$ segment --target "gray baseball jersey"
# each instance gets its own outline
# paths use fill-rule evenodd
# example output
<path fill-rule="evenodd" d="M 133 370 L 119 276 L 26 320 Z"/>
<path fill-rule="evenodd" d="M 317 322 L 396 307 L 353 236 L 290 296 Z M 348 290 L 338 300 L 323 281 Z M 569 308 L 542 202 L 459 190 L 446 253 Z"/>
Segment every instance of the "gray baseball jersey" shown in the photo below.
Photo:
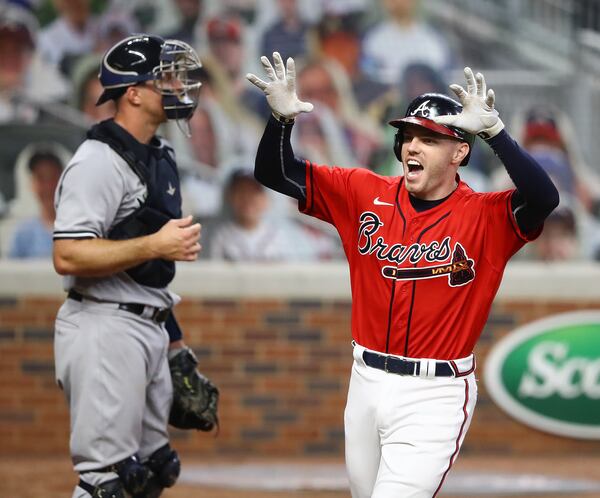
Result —
<path fill-rule="evenodd" d="M 55 196 L 56 214 L 53 237 L 59 239 L 105 238 L 111 229 L 142 204 L 146 196 L 146 189 L 139 178 L 125 160 L 115 152 L 106 144 L 96 140 L 86 140 L 77 151 L 63 173 Z M 136 302 L 158 307 L 171 307 L 179 301 L 179 297 L 166 289 L 145 286 L 135 282 L 125 271 L 108 277 L 65 277 L 64 286 L 66 290 L 73 288 L 82 294 L 96 299 L 117 302 Z"/>

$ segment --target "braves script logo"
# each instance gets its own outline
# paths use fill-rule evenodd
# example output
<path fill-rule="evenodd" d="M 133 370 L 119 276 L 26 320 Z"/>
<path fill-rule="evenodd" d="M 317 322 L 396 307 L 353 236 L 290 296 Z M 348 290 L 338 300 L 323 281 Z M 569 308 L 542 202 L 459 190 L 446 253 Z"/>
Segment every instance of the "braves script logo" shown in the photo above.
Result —
<path fill-rule="evenodd" d="M 376 214 L 371 212 L 363 212 L 360 217 L 358 244 L 358 250 L 361 255 L 374 255 L 380 260 L 395 263 L 396 266 L 383 266 L 382 271 L 383 277 L 399 280 L 409 280 L 435 278 L 448 276 L 449 286 L 454 287 L 464 285 L 475 278 L 474 261 L 468 258 L 465 250 L 461 244 L 456 242 L 453 251 L 450 246 L 451 237 L 447 236 L 441 242 L 434 240 L 427 244 L 423 243 L 414 243 L 410 245 L 396 244 L 391 245 L 387 244 L 382 236 L 375 235 L 384 224 Z M 415 265 L 422 260 L 431 263 L 439 262 L 444 264 L 414 268 L 397 268 L 401 263 L 408 262 Z"/>

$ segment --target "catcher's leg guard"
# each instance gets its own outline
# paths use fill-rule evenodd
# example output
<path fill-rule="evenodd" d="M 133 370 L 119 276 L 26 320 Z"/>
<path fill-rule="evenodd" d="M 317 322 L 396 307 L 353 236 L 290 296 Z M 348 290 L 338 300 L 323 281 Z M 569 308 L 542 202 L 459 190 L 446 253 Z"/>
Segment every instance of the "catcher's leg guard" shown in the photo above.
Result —
<path fill-rule="evenodd" d="M 125 490 L 130 494 L 134 496 L 144 493 L 147 488 L 150 481 L 153 476 L 153 472 L 145 465 L 140 462 L 136 454 L 114 465 L 114 470 L 118 475 Z"/>
<path fill-rule="evenodd" d="M 88 492 L 92 498 L 127 498 L 120 479 L 116 479 L 94 486 L 80 479 L 78 486 Z"/>
<path fill-rule="evenodd" d="M 180 462 L 177 453 L 167 444 L 155 451 L 144 464 L 150 470 L 151 475 L 143 489 L 137 493 L 132 493 L 132 498 L 157 498 L 161 495 L 164 488 L 173 486 L 178 478 L 180 471 Z"/>
<path fill-rule="evenodd" d="M 178 478 L 180 473 L 181 467 L 177 452 L 171 448 L 168 443 L 151 454 L 146 464 L 150 468 L 157 478 L 159 483 L 164 487 L 170 487 L 174 485 Z"/>

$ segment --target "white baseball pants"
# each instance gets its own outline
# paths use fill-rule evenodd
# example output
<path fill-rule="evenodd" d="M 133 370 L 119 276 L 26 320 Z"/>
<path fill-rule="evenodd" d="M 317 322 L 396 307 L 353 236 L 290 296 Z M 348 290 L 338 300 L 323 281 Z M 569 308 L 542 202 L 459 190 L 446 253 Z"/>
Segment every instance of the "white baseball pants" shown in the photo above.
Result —
<path fill-rule="evenodd" d="M 352 498 L 431 498 L 437 495 L 450 468 L 457 456 L 471 421 L 476 401 L 477 389 L 474 371 L 463 377 L 438 377 L 426 378 L 399 375 L 367 366 L 362 359 L 363 347 L 356 344 L 352 352 L 354 358 L 345 413 L 345 450 L 347 471 L 350 483 Z M 474 358 L 470 357 L 454 361 L 461 373 L 472 369 Z"/>

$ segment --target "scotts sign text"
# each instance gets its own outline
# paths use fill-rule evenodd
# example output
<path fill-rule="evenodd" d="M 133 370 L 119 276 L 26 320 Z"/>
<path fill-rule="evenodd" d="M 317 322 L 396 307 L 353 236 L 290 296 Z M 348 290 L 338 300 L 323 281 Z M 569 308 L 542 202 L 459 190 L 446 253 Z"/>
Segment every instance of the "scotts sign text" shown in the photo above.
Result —
<path fill-rule="evenodd" d="M 600 310 L 560 314 L 534 322 L 516 330 L 501 340 L 491 351 L 486 361 L 485 372 L 486 386 L 495 402 L 508 413 L 523 423 L 544 431 L 560 435 L 586 439 L 600 439 Z"/>

